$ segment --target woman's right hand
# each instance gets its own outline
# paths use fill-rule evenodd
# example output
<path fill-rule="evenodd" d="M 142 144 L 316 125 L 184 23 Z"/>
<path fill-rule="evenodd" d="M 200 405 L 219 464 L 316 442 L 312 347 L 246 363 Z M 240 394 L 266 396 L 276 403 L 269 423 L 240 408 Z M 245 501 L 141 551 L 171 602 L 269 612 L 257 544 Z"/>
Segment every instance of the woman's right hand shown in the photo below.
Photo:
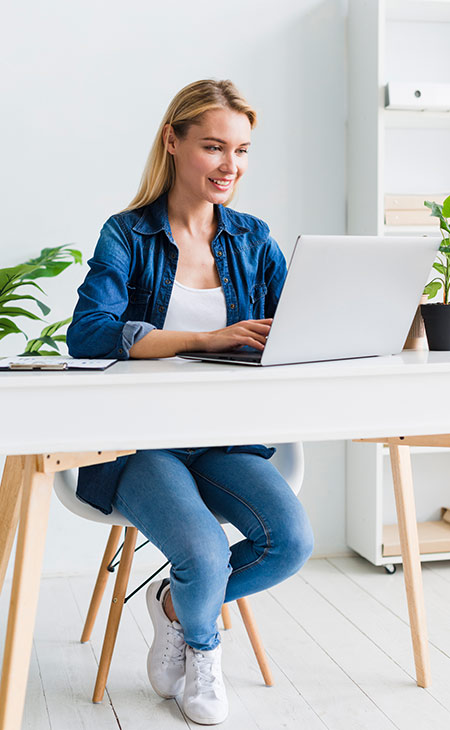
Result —
<path fill-rule="evenodd" d="M 243 346 L 249 346 L 261 351 L 264 350 L 265 343 L 273 320 L 271 317 L 266 319 L 252 320 L 244 320 L 215 331 L 203 333 L 204 339 L 202 343 L 203 349 L 210 352 L 219 352 Z"/>

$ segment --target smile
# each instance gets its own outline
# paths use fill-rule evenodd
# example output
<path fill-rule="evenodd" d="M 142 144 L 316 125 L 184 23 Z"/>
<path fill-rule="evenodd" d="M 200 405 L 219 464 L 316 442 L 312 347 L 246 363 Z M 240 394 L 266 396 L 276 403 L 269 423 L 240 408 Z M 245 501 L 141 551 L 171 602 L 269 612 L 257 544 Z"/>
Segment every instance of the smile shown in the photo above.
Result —
<path fill-rule="evenodd" d="M 234 180 L 224 180 L 208 178 L 209 181 L 218 188 L 224 190 L 230 187 L 233 181 Z"/>

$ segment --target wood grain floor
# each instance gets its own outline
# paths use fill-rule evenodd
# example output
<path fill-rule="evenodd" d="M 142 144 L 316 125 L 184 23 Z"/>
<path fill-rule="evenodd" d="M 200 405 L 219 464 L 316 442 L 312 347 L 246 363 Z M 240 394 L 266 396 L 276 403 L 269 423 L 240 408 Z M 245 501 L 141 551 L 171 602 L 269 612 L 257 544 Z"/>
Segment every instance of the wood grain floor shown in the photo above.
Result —
<path fill-rule="evenodd" d="M 402 569 L 391 575 L 358 557 L 311 559 L 297 575 L 274 588 L 250 598 L 276 681 L 272 689 L 264 686 L 235 604 L 230 605 L 234 627 L 222 632 L 224 673 L 230 704 L 229 718 L 220 727 L 224 730 L 423 730 L 449 730 L 450 718 L 450 561 L 423 564 L 424 587 L 431 648 L 432 687 L 425 689 L 416 687 Z M 183 716 L 180 699 L 163 701 L 150 687 L 146 672 L 146 656 L 152 637 L 152 630 L 142 591 L 129 601 L 125 607 L 104 701 L 94 706 L 91 700 L 110 594 L 105 599 L 91 642 L 83 645 L 78 642 L 93 583 L 93 576 L 69 576 L 42 579 L 23 725 L 23 730 L 171 730 L 200 727 Z M 0 602 L 0 636 L 3 645 L 10 585 L 6 584 Z M 141 567 L 132 574 L 132 588 L 146 577 Z"/>

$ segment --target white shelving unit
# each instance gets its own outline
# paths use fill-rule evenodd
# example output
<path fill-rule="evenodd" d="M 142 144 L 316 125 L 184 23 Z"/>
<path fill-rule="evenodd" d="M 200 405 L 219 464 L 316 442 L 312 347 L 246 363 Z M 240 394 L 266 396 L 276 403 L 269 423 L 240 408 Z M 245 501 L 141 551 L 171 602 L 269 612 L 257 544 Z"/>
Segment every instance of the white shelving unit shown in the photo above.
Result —
<path fill-rule="evenodd" d="M 349 0 L 348 27 L 348 122 L 347 155 L 348 182 L 347 225 L 349 233 L 371 234 L 398 233 L 392 228 L 386 229 L 384 223 L 384 195 L 405 193 L 418 194 L 450 191 L 450 112 L 422 111 L 399 111 L 385 108 L 385 87 L 388 82 L 450 83 L 450 50 L 448 42 L 450 27 L 450 2 L 446 0 Z M 439 229 L 414 227 L 398 232 L 439 235 Z"/>
<path fill-rule="evenodd" d="M 347 229 L 350 234 L 385 235 L 441 235 L 437 226 L 385 226 L 384 221 L 384 194 L 424 194 L 450 191 L 450 112 L 393 110 L 385 108 L 385 87 L 387 83 L 450 83 L 450 0 L 348 0 L 348 44 Z M 380 444 L 347 442 L 347 543 L 351 548 L 376 565 L 393 565 L 401 562 L 401 556 L 383 555 L 385 527 L 397 522 L 388 450 Z M 440 520 L 440 507 L 450 506 L 450 478 L 446 481 L 445 474 L 450 474 L 450 448 L 442 450 L 420 448 L 411 450 L 419 532 L 423 522 Z M 423 561 L 450 559 L 449 552 L 421 553 Z"/>
<path fill-rule="evenodd" d="M 347 545 L 375 565 L 391 565 L 403 562 L 400 555 L 385 555 L 386 526 L 396 524 L 396 511 L 389 455 L 389 451 L 382 444 L 372 443 L 361 443 L 348 441 L 346 459 L 347 472 L 346 476 L 347 508 Z M 450 449 L 415 447 L 411 447 L 412 466 L 414 478 L 417 514 L 420 537 L 421 524 L 440 521 L 441 506 L 450 508 Z M 450 549 L 445 552 L 429 552 L 430 546 L 423 540 L 424 551 L 420 554 L 423 561 L 450 559 Z"/>

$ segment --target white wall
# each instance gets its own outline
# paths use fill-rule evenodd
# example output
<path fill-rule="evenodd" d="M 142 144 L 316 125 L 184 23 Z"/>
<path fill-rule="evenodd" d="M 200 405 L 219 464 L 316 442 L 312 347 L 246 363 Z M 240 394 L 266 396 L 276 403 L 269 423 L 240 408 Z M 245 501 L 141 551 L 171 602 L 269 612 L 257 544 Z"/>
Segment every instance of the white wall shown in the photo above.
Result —
<path fill-rule="evenodd" d="M 61 3 L 55 0 L 25 1 L 15 4 L 8 1 L 0 39 L 10 69 L 3 88 L 2 140 L 7 141 L 3 155 L 0 266 L 9 266 L 36 255 L 43 246 L 71 243 L 82 250 L 85 262 L 92 253 L 101 226 L 108 216 L 126 206 L 136 191 L 144 163 L 162 114 L 174 94 L 184 85 L 201 77 L 231 78 L 259 112 L 259 124 L 253 135 L 248 171 L 232 207 L 265 218 L 287 257 L 299 232 L 341 233 L 345 231 L 345 119 L 346 115 L 345 0 L 279 0 L 276 4 L 254 0 L 228 0 L 226 5 L 205 0 L 174 0 L 170 4 L 141 0 L 83 0 Z M 307 467 L 302 499 L 312 519 L 316 537 L 316 554 L 345 553 L 344 501 L 344 443 L 306 445 Z M 53 504 L 45 566 L 46 573 L 89 569 L 92 554 L 97 561 L 100 529 L 84 523 Z M 70 315 L 76 301 L 76 289 L 86 273 L 86 265 L 72 267 L 58 278 L 45 283 L 53 322 Z M 22 351 L 24 339 L 16 336 L 0 341 L 0 356 Z M 42 323 L 27 331 L 37 335 Z"/>

